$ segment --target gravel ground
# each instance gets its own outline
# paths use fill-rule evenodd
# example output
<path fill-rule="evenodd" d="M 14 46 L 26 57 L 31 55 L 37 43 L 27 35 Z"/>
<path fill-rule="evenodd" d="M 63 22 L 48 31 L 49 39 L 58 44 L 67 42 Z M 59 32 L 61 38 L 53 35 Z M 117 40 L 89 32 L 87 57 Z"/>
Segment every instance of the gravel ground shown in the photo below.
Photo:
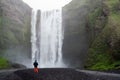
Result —
<path fill-rule="evenodd" d="M 108 73 L 101 72 L 95 71 L 89 71 L 76 69 L 60 68 L 50 68 L 46 69 L 39 69 L 39 72 L 38 73 L 34 73 L 33 70 L 34 69 L 30 69 L 16 70 L 4 71 L 0 72 L 0 80 L 120 80 L 120 74 Z"/>

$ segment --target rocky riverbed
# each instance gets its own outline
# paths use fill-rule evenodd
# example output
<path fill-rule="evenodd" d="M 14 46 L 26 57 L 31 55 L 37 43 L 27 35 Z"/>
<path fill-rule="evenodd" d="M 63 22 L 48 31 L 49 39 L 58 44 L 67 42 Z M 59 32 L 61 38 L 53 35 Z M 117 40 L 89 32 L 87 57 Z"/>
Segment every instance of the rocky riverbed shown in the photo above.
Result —
<path fill-rule="evenodd" d="M 110 73 L 101 72 L 95 71 L 90 71 L 75 69 L 58 68 L 49 68 L 47 69 L 39 69 L 39 73 L 35 73 L 34 74 L 33 69 L 28 69 L 16 70 L 18 69 L 14 70 L 1 70 L 0 73 L 0 80 L 120 80 L 120 74 Z"/>

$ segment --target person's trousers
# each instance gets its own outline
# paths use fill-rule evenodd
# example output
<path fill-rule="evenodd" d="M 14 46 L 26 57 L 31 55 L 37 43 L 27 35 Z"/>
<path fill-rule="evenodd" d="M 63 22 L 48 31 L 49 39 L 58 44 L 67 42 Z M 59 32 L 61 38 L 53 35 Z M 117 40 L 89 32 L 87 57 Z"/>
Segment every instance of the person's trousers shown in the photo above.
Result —
<path fill-rule="evenodd" d="M 38 73 L 38 68 L 35 67 L 34 69 L 34 73 Z"/>

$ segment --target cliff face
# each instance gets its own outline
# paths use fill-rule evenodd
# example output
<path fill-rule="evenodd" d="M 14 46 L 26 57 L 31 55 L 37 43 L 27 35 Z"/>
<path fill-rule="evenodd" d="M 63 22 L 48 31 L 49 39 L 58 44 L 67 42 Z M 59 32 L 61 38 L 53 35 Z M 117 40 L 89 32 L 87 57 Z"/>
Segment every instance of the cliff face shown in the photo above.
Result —
<path fill-rule="evenodd" d="M 100 4 L 100 0 L 95 1 L 91 0 L 73 0 L 70 4 L 66 5 L 63 9 L 63 24 L 64 30 L 65 34 L 64 32 L 63 50 L 63 58 L 66 63 L 70 66 L 75 67 L 82 67 L 83 65 L 83 64 L 86 54 L 87 53 L 90 39 L 90 35 L 89 34 L 91 33 L 86 26 L 86 20 L 88 13 L 89 13 L 93 10 L 98 6 L 98 8 L 101 3 Z"/>
<path fill-rule="evenodd" d="M 31 16 L 30 18 L 31 14 L 31 8 L 21 0 L 0 0 L 0 54 L 4 53 L 2 54 L 5 56 L 10 58 L 8 59 L 12 59 L 16 60 L 14 56 L 16 55 L 20 56 L 24 54 L 24 56 L 28 54 L 27 53 L 31 52 L 30 51 L 30 28 L 31 24 L 30 26 Z"/>
<path fill-rule="evenodd" d="M 102 6 L 100 8 L 96 8 L 93 12 L 89 14 L 88 19 L 88 26 L 91 30 L 92 28 L 92 35 L 91 35 L 93 39 L 92 38 L 92 42 L 89 48 L 88 53 L 89 53 L 88 56 L 85 67 L 88 69 L 99 70 L 107 70 L 116 69 L 120 69 L 120 1 L 118 0 L 103 0 L 102 2 Z"/>

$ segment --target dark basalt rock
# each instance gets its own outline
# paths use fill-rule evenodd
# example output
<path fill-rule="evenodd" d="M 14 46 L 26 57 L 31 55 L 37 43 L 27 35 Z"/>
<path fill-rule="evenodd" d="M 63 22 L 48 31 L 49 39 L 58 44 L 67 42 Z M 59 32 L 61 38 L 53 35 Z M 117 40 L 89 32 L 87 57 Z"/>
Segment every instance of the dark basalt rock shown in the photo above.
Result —
<path fill-rule="evenodd" d="M 19 69 L 17 68 L 28 68 L 26 66 L 21 64 L 15 63 L 9 63 L 11 64 L 11 68 L 15 69 L 15 68 Z"/>
<path fill-rule="evenodd" d="M 109 75 L 109 76 L 104 74 L 104 72 L 102 76 L 101 73 L 99 76 L 99 73 L 90 74 L 88 70 L 88 73 L 87 71 L 83 72 L 81 71 L 77 71 L 74 69 L 69 69 L 65 68 L 67 69 L 61 68 L 51 68 L 47 69 L 39 69 L 39 72 L 38 73 L 34 73 L 33 70 L 33 69 L 20 70 L 12 72 L 4 73 L 0 73 L 0 80 L 119 80 L 120 78 L 120 77 L 116 76 L 113 74 Z"/>

